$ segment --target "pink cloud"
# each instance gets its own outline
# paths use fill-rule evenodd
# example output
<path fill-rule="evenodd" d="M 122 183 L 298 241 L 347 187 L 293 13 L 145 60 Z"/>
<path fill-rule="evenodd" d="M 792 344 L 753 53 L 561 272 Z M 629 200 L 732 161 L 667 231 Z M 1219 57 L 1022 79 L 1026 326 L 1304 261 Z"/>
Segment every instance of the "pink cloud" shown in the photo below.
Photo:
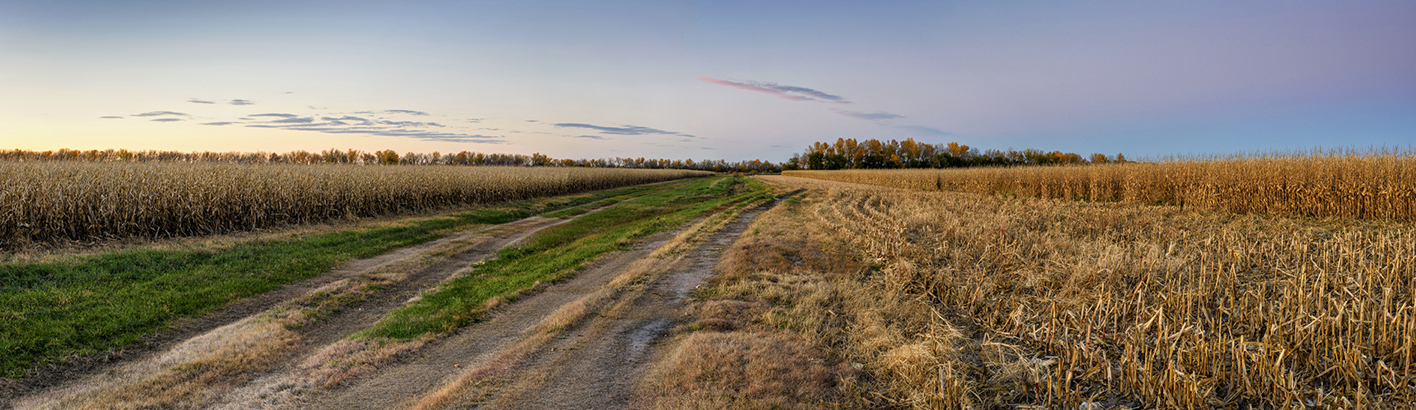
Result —
<path fill-rule="evenodd" d="M 790 86 L 767 82 L 738 82 L 715 79 L 705 76 L 699 76 L 700 80 L 708 83 L 728 86 L 777 96 L 784 99 L 795 101 L 809 101 L 830 102 L 846 104 L 851 103 L 842 97 L 803 87 Z"/>

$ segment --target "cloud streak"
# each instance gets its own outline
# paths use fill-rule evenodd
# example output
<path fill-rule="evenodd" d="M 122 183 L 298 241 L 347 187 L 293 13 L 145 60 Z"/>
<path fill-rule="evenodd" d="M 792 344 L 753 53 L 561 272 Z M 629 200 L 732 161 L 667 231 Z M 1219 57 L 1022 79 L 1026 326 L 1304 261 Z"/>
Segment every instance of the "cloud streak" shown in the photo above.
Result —
<path fill-rule="evenodd" d="M 239 121 L 219 121 L 202 123 L 202 125 L 218 126 L 239 125 L 244 127 L 341 134 L 409 138 L 428 141 L 489 144 L 505 144 L 504 136 L 475 134 L 429 130 L 428 128 L 447 128 L 438 122 L 400 121 L 385 120 L 376 116 L 358 116 L 343 114 L 334 114 L 326 116 L 305 116 L 289 113 L 258 113 L 241 117 Z M 384 110 L 377 113 L 387 113 L 413 115 L 429 115 L 421 112 L 406 110 Z M 180 119 L 157 119 L 161 121 L 175 121 Z M 376 112 L 364 111 L 371 114 Z"/>
<path fill-rule="evenodd" d="M 942 137 L 949 136 L 955 136 L 958 134 L 929 127 L 912 125 L 902 125 L 895 128 L 907 131 L 912 133 L 925 135 Z"/>
<path fill-rule="evenodd" d="M 677 133 L 639 126 L 633 126 L 615 127 L 601 126 L 579 123 L 558 123 L 553 126 L 568 128 L 583 128 L 596 130 L 606 134 L 625 135 L 636 135 L 657 134 L 672 135 Z"/>
<path fill-rule="evenodd" d="M 250 105 L 254 105 L 253 101 L 242 99 L 232 99 L 227 103 L 231 105 L 243 106 Z"/>
<path fill-rule="evenodd" d="M 124 117 L 120 116 L 101 116 L 100 119 L 124 119 Z"/>
<path fill-rule="evenodd" d="M 849 104 L 850 102 L 839 96 L 804 87 L 784 85 L 768 82 L 745 81 L 739 82 L 715 79 L 705 76 L 700 76 L 699 79 L 704 82 L 726 86 L 773 95 L 785 99 L 795 101 L 806 101 L 827 102 L 843 104 Z"/>
<path fill-rule="evenodd" d="M 332 117 L 321 117 L 322 120 L 330 122 L 337 125 L 348 125 L 351 123 L 358 123 L 358 125 L 374 125 L 371 120 L 360 117 L 346 115 L 338 118 Z"/>
<path fill-rule="evenodd" d="M 179 112 L 165 111 L 152 111 L 144 113 L 137 114 L 133 114 L 130 116 L 139 117 L 146 117 L 169 116 L 178 116 L 191 117 L 188 114 Z"/>
<path fill-rule="evenodd" d="M 590 135 L 580 135 L 578 136 L 573 136 L 572 138 L 592 139 L 597 140 L 606 140 L 608 139 L 602 136 Z"/>
<path fill-rule="evenodd" d="M 388 121 L 382 120 L 377 123 L 396 127 L 443 127 L 445 126 L 434 122 L 431 122 L 397 121 Z"/>
<path fill-rule="evenodd" d="M 310 124 L 314 122 L 314 117 L 295 117 L 293 118 L 285 118 L 277 120 L 270 121 L 270 123 L 279 124 Z"/>
<path fill-rule="evenodd" d="M 855 118 L 866 120 L 884 120 L 905 118 L 904 116 L 881 111 L 873 112 L 861 112 L 833 109 L 836 113 Z"/>
<path fill-rule="evenodd" d="M 215 104 L 215 102 L 211 101 L 201 100 L 193 98 L 194 99 L 190 99 L 187 101 L 191 103 L 202 104 Z"/>
<path fill-rule="evenodd" d="M 595 125 L 579 123 L 558 123 L 553 126 L 563 128 L 579 128 L 596 130 L 604 134 L 621 135 L 671 135 L 689 138 L 697 138 L 695 136 L 678 132 L 660 130 L 647 127 L 628 125 L 620 127 L 599 126 Z"/>
<path fill-rule="evenodd" d="M 412 138 L 427 141 L 491 144 L 505 144 L 502 136 L 492 136 L 476 134 L 468 134 L 407 129 L 394 129 L 375 127 L 344 127 L 330 126 L 326 124 L 317 124 L 309 126 L 287 126 L 276 124 L 248 124 L 247 127 L 264 128 L 271 128 L 301 131 L 309 131 L 333 134 L 356 134 L 380 136 Z"/>

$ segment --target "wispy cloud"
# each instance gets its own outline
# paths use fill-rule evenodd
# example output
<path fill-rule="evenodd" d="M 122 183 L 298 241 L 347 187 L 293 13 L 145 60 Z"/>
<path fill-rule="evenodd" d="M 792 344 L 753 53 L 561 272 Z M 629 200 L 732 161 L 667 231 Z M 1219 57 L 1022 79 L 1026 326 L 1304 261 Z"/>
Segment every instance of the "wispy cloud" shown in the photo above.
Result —
<path fill-rule="evenodd" d="M 501 144 L 505 143 L 502 136 L 492 136 L 476 134 L 468 134 L 419 130 L 392 129 L 373 127 L 335 127 L 323 125 L 313 126 L 285 126 L 273 124 L 248 124 L 247 127 L 266 128 L 274 128 L 299 131 L 309 131 L 336 134 L 356 134 L 380 136 L 413 138 L 428 141 L 492 144 Z"/>
<path fill-rule="evenodd" d="M 883 120 L 905 118 L 904 116 L 881 111 L 873 112 L 861 112 L 833 109 L 837 113 L 843 115 L 866 120 Z"/>
<path fill-rule="evenodd" d="M 160 122 L 172 122 L 183 121 L 183 119 L 177 118 L 156 118 L 149 121 Z"/>
<path fill-rule="evenodd" d="M 105 119 L 124 119 L 124 117 L 120 116 L 102 116 L 98 118 Z"/>
<path fill-rule="evenodd" d="M 578 136 L 573 136 L 572 138 L 594 139 L 597 140 L 604 140 L 608 139 L 602 136 L 590 135 L 580 135 Z"/>
<path fill-rule="evenodd" d="M 851 103 L 839 96 L 804 87 L 784 85 L 768 82 L 745 81 L 739 82 L 715 79 L 705 76 L 700 76 L 699 79 L 704 82 L 764 93 L 777 96 L 784 99 L 795 101 L 806 101 L 829 102 L 845 104 Z"/>
<path fill-rule="evenodd" d="M 228 102 L 228 104 L 233 105 L 243 106 L 256 104 L 252 101 L 243 99 L 233 99 Z"/>
<path fill-rule="evenodd" d="M 314 117 L 294 117 L 292 118 L 284 118 L 277 120 L 270 121 L 270 123 L 277 124 L 310 124 L 314 122 Z"/>
<path fill-rule="evenodd" d="M 341 117 L 321 117 L 322 120 L 330 122 L 337 125 L 347 125 L 350 123 L 356 123 L 359 125 L 373 125 L 373 121 L 360 117 L 346 115 Z"/>
<path fill-rule="evenodd" d="M 191 103 L 204 104 L 215 104 L 215 102 L 211 101 L 201 100 L 193 98 L 194 99 L 190 99 L 187 101 Z"/>
<path fill-rule="evenodd" d="M 948 136 L 954 136 L 958 134 L 929 127 L 910 125 L 902 125 L 896 127 L 896 128 L 917 134 L 931 136 L 937 136 L 941 137 Z"/>
<path fill-rule="evenodd" d="M 390 121 L 382 120 L 377 123 L 396 127 L 443 127 L 445 126 L 434 122 L 431 122 L 397 121 Z"/>
<path fill-rule="evenodd" d="M 571 128 L 578 128 L 593 129 L 605 134 L 622 135 L 678 135 L 692 137 L 692 136 L 676 132 L 660 130 L 646 127 L 628 125 L 620 127 L 599 126 L 580 123 L 556 123 L 554 127 Z"/>
<path fill-rule="evenodd" d="M 145 117 L 168 116 L 180 116 L 189 117 L 191 116 L 185 113 L 166 111 L 152 111 L 144 113 L 137 114 L 133 114 L 130 116 L 139 117 Z"/>
<path fill-rule="evenodd" d="M 202 123 L 213 126 L 242 125 L 246 127 L 317 132 L 332 134 L 347 134 L 409 138 L 431 141 L 491 144 L 505 144 L 504 136 L 435 131 L 426 128 L 447 128 L 438 122 L 400 121 L 383 120 L 378 113 L 389 113 L 411 115 L 428 115 L 422 112 L 405 110 L 384 110 L 382 111 L 361 111 L 356 113 L 374 114 L 367 116 L 359 116 L 344 114 L 334 114 L 323 116 L 306 116 L 290 113 L 268 113 L 250 114 L 237 121 L 221 121 Z"/>

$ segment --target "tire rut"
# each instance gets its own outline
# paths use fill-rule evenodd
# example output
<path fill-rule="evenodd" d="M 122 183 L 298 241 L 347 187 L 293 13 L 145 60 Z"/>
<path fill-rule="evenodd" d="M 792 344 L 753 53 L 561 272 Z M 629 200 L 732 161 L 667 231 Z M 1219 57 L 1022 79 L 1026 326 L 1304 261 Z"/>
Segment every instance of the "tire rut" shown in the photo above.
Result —
<path fill-rule="evenodd" d="M 446 238 L 447 241 L 467 241 L 476 243 L 469 250 L 436 262 L 392 286 L 382 288 L 372 296 L 346 307 L 333 317 L 320 322 L 304 330 L 305 344 L 290 354 L 280 367 L 259 375 L 264 376 L 293 370 L 302 360 L 325 346 L 371 326 L 390 312 L 404 305 L 407 301 L 442 282 L 467 271 L 470 265 L 494 255 L 498 250 L 515 244 L 537 232 L 570 221 L 533 217 L 495 227 L 457 238 Z"/>
<path fill-rule="evenodd" d="M 472 407 L 488 409 L 590 409 L 632 407 L 638 383 L 659 353 L 659 340 L 674 328 L 687 322 L 685 303 L 712 275 L 722 255 L 759 214 L 800 191 L 784 195 L 769 203 L 743 211 L 729 223 L 697 244 L 670 270 L 656 278 L 646 286 L 627 293 L 623 300 L 580 326 L 566 331 L 543 355 L 520 371 L 522 379 L 491 399 L 467 397 L 457 407 Z"/>
<path fill-rule="evenodd" d="M 597 291 L 631 263 L 644 257 L 671 238 L 675 232 L 661 232 L 650 237 L 630 251 L 614 253 L 598 259 L 583 271 L 567 281 L 547 286 L 540 291 L 493 313 L 488 319 L 465 328 L 448 337 L 425 346 L 412 356 L 399 363 L 382 369 L 374 375 L 313 398 L 303 407 L 321 409 L 384 409 L 396 407 L 410 399 L 436 388 L 467 368 L 487 365 L 503 349 L 526 337 L 538 322 L 564 305 Z"/>
<path fill-rule="evenodd" d="M 104 366 L 97 366 L 80 377 L 42 389 L 33 389 L 34 397 L 16 398 L 12 404 L 17 407 L 49 407 L 76 394 L 84 395 L 85 389 L 95 386 L 119 384 L 151 370 L 162 357 L 194 340 L 220 331 L 225 327 L 271 311 L 286 302 L 299 299 L 319 290 L 346 280 L 353 280 L 420 259 L 440 258 L 342 308 L 302 329 L 298 343 L 282 353 L 276 366 L 250 372 L 222 384 L 213 393 L 233 388 L 246 380 L 290 370 L 304 357 L 331 343 L 368 326 L 421 292 L 465 270 L 472 263 L 492 255 L 501 248 L 516 243 L 543 229 L 573 220 L 532 217 L 504 224 L 477 227 L 422 244 L 400 249 L 372 258 L 351 261 L 332 271 L 234 304 L 198 320 L 201 331 L 191 330 L 180 332 L 181 339 L 168 335 L 169 340 L 161 346 Z M 427 253 L 450 246 L 461 246 L 455 255 L 433 256 Z M 187 407 L 204 405 L 200 403 L 183 403 Z M 217 398 L 208 395 L 202 402 Z"/>

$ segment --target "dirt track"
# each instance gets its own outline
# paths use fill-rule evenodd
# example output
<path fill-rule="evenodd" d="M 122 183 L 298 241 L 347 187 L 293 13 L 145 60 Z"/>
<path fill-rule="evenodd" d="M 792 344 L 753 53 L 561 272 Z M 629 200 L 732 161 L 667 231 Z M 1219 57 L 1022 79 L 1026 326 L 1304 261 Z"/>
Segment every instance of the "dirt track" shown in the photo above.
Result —
<path fill-rule="evenodd" d="M 466 272 L 472 263 L 562 220 L 535 218 L 475 230 L 366 260 L 354 261 L 333 272 L 248 301 L 238 310 L 229 307 L 215 317 L 230 319 L 220 328 L 213 324 L 187 338 L 15 402 L 17 408 L 108 408 L 112 407 L 249 408 L 612 408 L 633 405 L 635 388 L 656 353 L 655 342 L 685 318 L 678 311 L 697 286 L 710 277 L 721 253 L 765 207 L 746 209 L 731 219 L 710 217 L 674 232 L 663 232 L 642 240 L 634 249 L 601 257 L 574 277 L 561 283 L 541 286 L 529 296 L 494 311 L 488 318 L 428 344 L 418 343 L 406 351 L 333 382 L 312 376 L 311 364 L 347 342 L 347 336 L 369 326 L 416 295 L 446 279 Z M 257 326 L 288 303 L 378 275 L 394 278 L 364 298 L 276 343 Z M 210 354 L 227 350 L 240 351 L 239 367 L 195 384 L 182 363 L 208 366 Z M 167 397 L 165 402 L 148 400 L 149 393 Z M 268 344 L 264 350 L 247 347 Z"/>
<path fill-rule="evenodd" d="M 570 331 L 549 346 L 555 350 L 546 352 L 523 370 L 519 381 L 494 399 L 485 401 L 485 408 L 528 409 L 588 409 L 623 408 L 632 405 L 636 387 L 658 351 L 660 337 L 684 322 L 684 303 L 712 274 L 723 251 L 742 234 L 755 216 L 766 207 L 746 210 L 726 226 L 695 244 L 670 270 L 645 287 L 625 295 L 622 300 L 598 316 Z"/>
<path fill-rule="evenodd" d="M 632 405 L 636 385 L 653 358 L 657 340 L 683 321 L 682 304 L 711 275 L 722 251 L 736 239 L 765 207 L 746 210 L 726 225 L 678 247 L 661 271 L 649 276 L 647 283 L 617 291 L 583 319 L 546 340 L 537 340 L 537 324 L 568 304 L 605 291 L 637 261 L 645 261 L 656 248 L 676 245 L 667 241 L 674 232 L 655 235 L 632 251 L 611 255 L 568 282 L 550 286 L 541 293 L 511 305 L 486 322 L 471 326 L 399 365 L 381 369 L 377 375 L 313 399 L 307 407 L 327 409 L 448 408 L 566 409 L 579 408 L 620 408 Z M 441 390 L 454 393 L 431 399 Z"/>
<path fill-rule="evenodd" d="M 87 389 L 97 386 L 123 384 L 126 380 L 139 378 L 166 356 L 197 339 L 215 334 L 248 318 L 259 315 L 280 304 L 312 293 L 323 288 L 402 265 L 418 266 L 406 276 L 383 287 L 379 291 L 323 320 L 303 329 L 300 340 L 278 352 L 280 365 L 241 375 L 238 379 L 248 379 L 263 373 L 277 372 L 299 362 L 302 357 L 369 325 L 419 292 L 465 270 L 470 263 L 493 255 L 498 249 L 517 242 L 542 229 L 562 223 L 567 220 L 534 217 L 506 224 L 478 228 L 431 242 L 394 251 L 374 258 L 352 261 L 329 273 L 294 284 L 263 295 L 238 302 L 213 314 L 191 321 L 187 329 L 179 330 L 180 339 L 172 335 L 163 335 L 162 339 L 172 341 L 148 348 L 137 354 L 129 354 L 120 361 L 106 365 L 94 366 L 69 374 L 69 381 L 50 388 L 34 396 L 18 399 L 12 404 L 18 408 L 40 407 L 66 407 L 63 397 L 85 394 Z M 429 253 L 447 249 L 458 249 L 456 253 L 424 265 L 418 263 L 428 260 Z M 198 403 L 180 403 L 186 408 Z"/>

